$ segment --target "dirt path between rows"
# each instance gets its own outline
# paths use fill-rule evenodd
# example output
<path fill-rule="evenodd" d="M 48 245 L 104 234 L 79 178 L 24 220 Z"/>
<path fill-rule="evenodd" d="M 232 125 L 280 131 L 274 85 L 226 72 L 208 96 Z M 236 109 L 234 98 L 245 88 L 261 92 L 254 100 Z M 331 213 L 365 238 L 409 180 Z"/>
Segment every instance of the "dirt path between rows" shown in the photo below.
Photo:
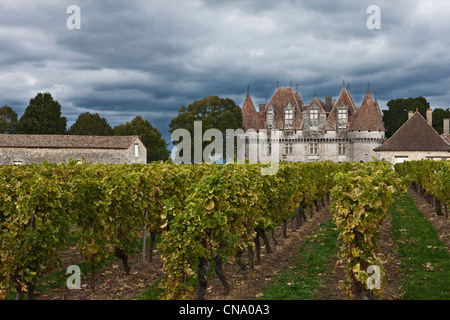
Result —
<path fill-rule="evenodd" d="M 311 234 L 319 225 L 332 217 L 329 207 L 329 205 L 320 208 L 318 212 L 314 211 L 313 217 L 309 219 L 309 212 L 307 209 L 307 221 L 296 230 L 292 230 L 292 223 L 288 221 L 288 227 L 287 238 L 283 238 L 281 225 L 275 231 L 275 236 L 279 245 L 275 245 L 271 240 L 271 247 L 273 251 L 271 254 L 266 254 L 264 245 L 261 249 L 261 265 L 255 265 L 254 270 L 249 270 L 244 274 L 235 262 L 230 261 L 223 265 L 228 280 L 232 289 L 228 295 L 223 295 L 223 287 L 219 279 L 215 278 L 209 281 L 206 299 L 213 300 L 245 300 L 252 299 L 260 295 L 268 284 L 276 277 L 278 272 L 289 266 L 296 265 L 299 255 L 299 248 L 305 239 L 306 236 Z M 248 255 L 243 255 L 242 261 L 248 266 Z"/>

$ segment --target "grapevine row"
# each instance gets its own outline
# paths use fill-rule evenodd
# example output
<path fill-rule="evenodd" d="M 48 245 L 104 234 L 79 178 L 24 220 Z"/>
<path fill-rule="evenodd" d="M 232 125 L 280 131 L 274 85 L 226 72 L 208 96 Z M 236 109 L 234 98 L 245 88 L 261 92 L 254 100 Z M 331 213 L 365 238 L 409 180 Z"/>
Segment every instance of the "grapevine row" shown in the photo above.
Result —
<path fill-rule="evenodd" d="M 396 164 L 394 169 L 407 178 L 409 183 L 430 203 L 434 200 L 437 213 L 442 215 L 442 205 L 444 208 L 447 219 L 448 217 L 448 209 L 450 206 L 450 161 L 419 160 L 421 161 L 410 161 Z"/>
<path fill-rule="evenodd" d="M 367 163 L 349 163 L 351 169 L 337 173 L 334 179 L 335 185 L 331 190 L 332 203 L 330 209 L 334 214 L 333 218 L 338 228 L 341 242 L 338 257 L 338 263 L 345 262 L 346 279 L 339 285 L 349 297 L 368 298 L 374 293 L 379 294 L 383 291 L 383 282 L 384 272 L 381 259 L 377 255 L 379 248 L 376 241 L 377 231 L 386 217 L 390 206 L 406 189 L 406 182 L 392 168 L 389 162 L 375 160 Z M 379 285 L 368 283 L 370 266 L 378 266 L 381 274 Z"/>
<path fill-rule="evenodd" d="M 265 237 L 265 232 L 273 230 L 277 224 L 284 222 L 294 214 L 313 204 L 320 198 L 326 197 L 333 183 L 333 176 L 339 166 L 328 162 L 311 164 L 281 163 L 278 174 L 270 176 L 261 175 L 261 165 L 176 165 L 164 163 L 126 165 L 78 164 L 72 162 L 61 165 L 50 164 L 23 166 L 5 166 L 0 168 L 0 290 L 16 292 L 20 295 L 26 291 L 32 299 L 35 285 L 48 272 L 61 265 L 58 252 L 67 245 L 69 234 L 73 233 L 77 241 L 76 245 L 93 270 L 112 254 L 122 259 L 126 273 L 130 270 L 127 260 L 127 255 L 144 226 L 153 234 L 161 233 L 159 248 L 166 276 L 164 299 L 179 299 L 192 297 L 192 288 L 185 283 L 186 278 L 197 276 L 195 269 L 199 266 L 199 275 L 206 271 L 210 260 L 215 259 L 218 266 L 223 257 L 230 257 L 255 248 L 254 238 Z"/>

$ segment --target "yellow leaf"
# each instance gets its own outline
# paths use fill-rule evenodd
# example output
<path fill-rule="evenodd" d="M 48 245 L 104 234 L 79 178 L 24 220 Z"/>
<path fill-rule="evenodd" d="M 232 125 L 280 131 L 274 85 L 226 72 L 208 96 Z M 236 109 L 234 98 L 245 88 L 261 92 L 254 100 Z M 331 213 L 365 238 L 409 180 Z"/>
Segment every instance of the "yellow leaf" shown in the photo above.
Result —
<path fill-rule="evenodd" d="M 214 207 L 215 205 L 213 200 L 211 199 L 205 207 L 205 208 L 207 211 L 211 211 Z"/>

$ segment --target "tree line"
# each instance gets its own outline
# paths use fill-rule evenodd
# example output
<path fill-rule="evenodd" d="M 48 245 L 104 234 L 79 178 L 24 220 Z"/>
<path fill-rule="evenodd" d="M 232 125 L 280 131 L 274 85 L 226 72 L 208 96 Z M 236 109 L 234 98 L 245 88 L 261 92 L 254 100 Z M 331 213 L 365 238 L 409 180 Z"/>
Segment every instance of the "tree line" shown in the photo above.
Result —
<path fill-rule="evenodd" d="M 168 149 L 168 145 L 159 130 L 141 116 L 137 116 L 130 122 L 112 127 L 105 118 L 96 113 L 82 112 L 71 127 L 67 129 L 67 119 L 61 113 L 61 106 L 58 101 L 54 100 L 50 93 L 38 93 L 30 102 L 23 115 L 19 118 L 12 108 L 6 105 L 0 109 L 0 134 L 54 134 L 116 136 L 131 135 L 139 135 L 147 148 L 147 158 L 149 162 L 169 159 L 170 153 Z M 227 129 L 242 129 L 242 118 L 241 109 L 232 99 L 210 96 L 196 101 L 180 108 L 176 117 L 172 119 L 169 125 L 169 132 L 171 133 L 180 128 L 187 129 L 192 137 L 194 133 L 194 121 L 202 121 L 202 134 L 207 130 L 212 128 L 219 129 L 225 135 Z M 393 135 L 408 118 L 408 112 L 417 110 L 425 117 L 430 104 L 425 98 L 420 96 L 415 98 L 402 98 L 390 100 L 387 104 L 388 109 L 383 111 L 383 119 L 385 126 L 387 139 Z M 450 118 L 450 108 L 434 108 L 432 125 L 439 134 L 443 134 L 443 118 Z"/>
<path fill-rule="evenodd" d="M 35 98 L 32 98 L 23 115 L 19 119 L 16 112 L 10 107 L 6 105 L 0 109 L 0 134 L 51 134 L 84 135 L 113 136 L 138 135 L 147 147 L 147 160 L 148 162 L 168 159 L 170 154 L 167 148 L 168 145 L 158 129 L 154 127 L 148 120 L 144 120 L 141 116 L 137 116 L 129 122 L 112 127 L 105 118 L 96 113 L 85 112 L 81 113 L 73 125 L 67 129 L 67 119 L 61 113 L 61 106 L 58 101 L 54 100 L 50 93 L 38 93 Z"/>
<path fill-rule="evenodd" d="M 61 105 L 54 99 L 50 93 L 39 93 L 31 99 L 23 115 L 19 118 L 16 112 L 10 107 L 6 105 L 0 109 L 0 134 L 53 134 L 111 136 L 138 135 L 147 147 L 147 162 L 169 160 L 170 153 L 168 146 L 160 131 L 147 120 L 138 115 L 132 121 L 112 127 L 105 118 L 96 113 L 82 112 L 72 126 L 67 129 L 67 119 L 61 114 Z M 196 101 L 187 107 L 181 107 L 178 116 L 173 119 L 170 124 L 170 133 L 179 128 L 188 129 L 193 136 L 193 123 L 197 120 L 203 120 L 203 131 L 213 128 L 220 129 L 224 134 L 226 129 L 235 129 L 242 128 L 242 116 L 240 107 L 231 99 L 222 99 L 216 96 L 212 96 Z"/>

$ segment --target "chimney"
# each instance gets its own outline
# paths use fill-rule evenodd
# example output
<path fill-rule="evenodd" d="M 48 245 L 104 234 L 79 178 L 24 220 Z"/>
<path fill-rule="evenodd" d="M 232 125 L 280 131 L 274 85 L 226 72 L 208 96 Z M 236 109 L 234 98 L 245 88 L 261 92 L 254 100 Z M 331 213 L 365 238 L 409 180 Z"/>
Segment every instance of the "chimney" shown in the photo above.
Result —
<path fill-rule="evenodd" d="M 431 125 L 429 126 L 432 126 L 432 109 L 430 108 L 428 108 L 426 112 L 426 118 L 427 122 Z"/>
<path fill-rule="evenodd" d="M 414 114 L 414 112 L 412 111 L 408 111 L 408 119 L 410 119 Z"/>
<path fill-rule="evenodd" d="M 259 112 L 264 112 L 266 105 L 267 104 L 259 104 Z"/>
<path fill-rule="evenodd" d="M 450 134 L 450 118 L 444 118 L 443 127 L 443 134 Z"/>
<path fill-rule="evenodd" d="M 326 99 L 326 105 L 329 110 L 331 110 L 333 106 L 332 103 L 332 98 L 331 96 L 327 96 Z"/>

